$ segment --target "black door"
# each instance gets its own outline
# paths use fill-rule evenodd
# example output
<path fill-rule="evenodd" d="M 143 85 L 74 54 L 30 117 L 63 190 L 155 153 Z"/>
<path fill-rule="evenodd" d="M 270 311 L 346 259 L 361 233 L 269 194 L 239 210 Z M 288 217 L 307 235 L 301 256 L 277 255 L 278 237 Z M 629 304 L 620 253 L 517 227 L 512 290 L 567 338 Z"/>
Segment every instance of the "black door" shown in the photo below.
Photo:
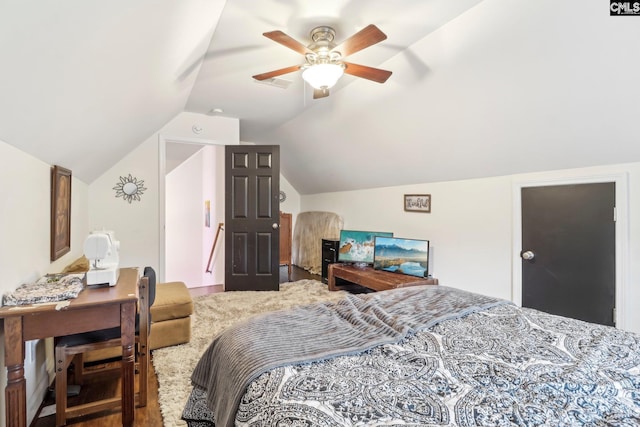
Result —
<path fill-rule="evenodd" d="M 606 325 L 614 325 L 615 289 L 615 183 L 598 183 L 521 188 L 522 210 L 522 305 L 550 313 Z"/>
<path fill-rule="evenodd" d="M 279 146 L 250 145 L 226 146 L 225 153 L 226 177 L 225 182 L 225 290 L 279 290 Z"/>

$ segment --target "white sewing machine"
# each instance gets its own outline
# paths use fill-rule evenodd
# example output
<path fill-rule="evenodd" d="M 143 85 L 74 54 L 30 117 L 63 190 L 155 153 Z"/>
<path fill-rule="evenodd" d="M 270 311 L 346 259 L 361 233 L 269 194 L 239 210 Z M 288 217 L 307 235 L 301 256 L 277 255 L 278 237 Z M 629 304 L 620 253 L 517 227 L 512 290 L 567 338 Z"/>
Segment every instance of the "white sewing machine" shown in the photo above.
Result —
<path fill-rule="evenodd" d="M 87 285 L 107 284 L 113 287 L 117 282 L 119 275 L 119 241 L 115 240 L 113 231 L 93 231 L 86 239 L 84 243 L 84 254 L 90 263 L 90 269 L 86 275 Z"/>

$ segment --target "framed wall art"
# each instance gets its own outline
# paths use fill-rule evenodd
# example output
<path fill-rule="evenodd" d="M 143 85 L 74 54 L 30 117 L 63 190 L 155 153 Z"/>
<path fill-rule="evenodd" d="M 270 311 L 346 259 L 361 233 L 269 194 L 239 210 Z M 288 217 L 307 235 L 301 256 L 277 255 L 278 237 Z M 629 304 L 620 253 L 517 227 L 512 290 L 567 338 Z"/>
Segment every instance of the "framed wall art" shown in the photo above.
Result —
<path fill-rule="evenodd" d="M 72 175 L 71 171 L 62 167 L 56 165 L 52 168 L 51 191 L 51 261 L 54 261 L 70 251 L 71 227 L 71 185 Z"/>
<path fill-rule="evenodd" d="M 410 195 L 404 194 L 404 211 L 418 212 L 429 213 L 431 212 L 431 194 L 408 194 Z"/>

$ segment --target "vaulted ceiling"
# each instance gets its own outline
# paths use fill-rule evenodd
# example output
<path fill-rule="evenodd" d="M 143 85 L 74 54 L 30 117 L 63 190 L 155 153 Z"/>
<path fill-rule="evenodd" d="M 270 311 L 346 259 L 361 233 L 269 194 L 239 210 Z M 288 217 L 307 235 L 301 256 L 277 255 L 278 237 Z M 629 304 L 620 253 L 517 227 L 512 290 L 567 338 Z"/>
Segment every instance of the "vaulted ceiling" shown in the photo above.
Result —
<path fill-rule="evenodd" d="M 183 110 L 239 118 L 241 141 L 281 145 L 282 173 L 301 194 L 460 179 L 640 160 L 640 132 L 636 123 L 640 113 L 640 47 L 640 17 L 609 17 L 608 2 L 576 0 L 329 0 L 318 2 L 299 0 L 116 0 L 107 2 L 94 0 L 7 0 L 0 3 L 0 139 L 51 164 L 67 164 L 79 178 L 89 183 Z M 280 30 L 306 45 L 310 42 L 309 31 L 317 25 L 332 25 L 336 31 L 336 41 L 342 41 L 369 24 L 376 24 L 389 38 L 349 57 L 350 61 L 394 72 L 384 85 L 344 75 L 329 97 L 315 100 L 297 71 L 278 78 L 287 88 L 255 83 L 251 75 L 302 63 L 303 56 L 262 36 L 265 31 Z"/>

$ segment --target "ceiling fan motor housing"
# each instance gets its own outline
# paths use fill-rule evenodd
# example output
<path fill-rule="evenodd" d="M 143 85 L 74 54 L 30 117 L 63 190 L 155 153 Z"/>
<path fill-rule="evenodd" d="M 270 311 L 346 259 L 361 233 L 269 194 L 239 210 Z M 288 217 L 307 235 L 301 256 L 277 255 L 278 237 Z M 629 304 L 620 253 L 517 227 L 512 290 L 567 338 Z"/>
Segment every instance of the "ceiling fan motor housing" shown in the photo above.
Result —
<path fill-rule="evenodd" d="M 339 61 L 342 55 L 338 52 L 332 52 L 332 49 L 337 45 L 334 43 L 335 31 L 332 27 L 326 26 L 319 26 L 310 31 L 310 35 L 313 42 L 307 47 L 315 53 L 305 55 L 307 60 L 310 65 L 322 63 L 331 63 Z"/>

